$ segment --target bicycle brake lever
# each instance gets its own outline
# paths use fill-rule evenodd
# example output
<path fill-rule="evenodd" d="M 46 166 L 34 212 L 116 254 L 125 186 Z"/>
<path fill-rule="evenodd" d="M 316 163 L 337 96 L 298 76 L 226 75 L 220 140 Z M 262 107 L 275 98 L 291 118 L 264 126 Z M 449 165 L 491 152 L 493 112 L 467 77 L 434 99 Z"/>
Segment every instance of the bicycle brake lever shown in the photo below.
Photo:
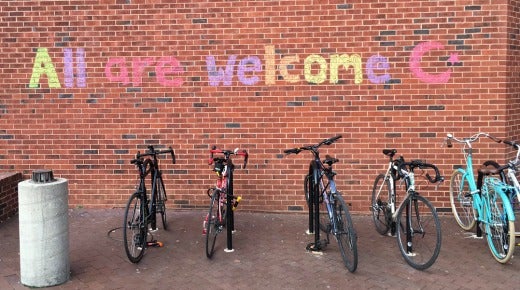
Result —
<path fill-rule="evenodd" d="M 441 184 L 442 183 L 444 182 L 444 176 L 443 178 L 442 176 L 440 181 L 436 183 L 435 188 L 435 190 L 436 192 Z"/>

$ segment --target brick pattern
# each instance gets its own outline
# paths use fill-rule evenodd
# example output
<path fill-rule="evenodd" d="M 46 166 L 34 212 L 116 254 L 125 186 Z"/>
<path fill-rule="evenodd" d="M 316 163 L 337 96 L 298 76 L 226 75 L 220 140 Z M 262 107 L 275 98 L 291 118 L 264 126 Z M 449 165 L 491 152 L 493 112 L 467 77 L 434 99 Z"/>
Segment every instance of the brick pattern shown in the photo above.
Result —
<path fill-rule="evenodd" d="M 0 223 L 6 220 L 14 215 L 18 212 L 18 183 L 22 181 L 22 173 L 7 172 L 5 173 L 0 173 Z"/>
<path fill-rule="evenodd" d="M 284 157 L 284 149 L 342 134 L 343 140 L 322 152 L 337 156 L 338 187 L 356 212 L 367 212 L 373 178 L 387 165 L 381 149 L 394 147 L 408 159 L 420 158 L 437 164 L 446 177 L 464 160 L 460 148 L 448 149 L 440 145 L 447 132 L 463 137 L 481 131 L 520 140 L 518 1 L 363 1 L 359 0 L 225 1 L 148 1 L 123 0 L 89 1 L 72 0 L 68 1 L 0 1 L 2 55 L 0 65 L 0 171 L 21 171 L 26 176 L 34 169 L 50 168 L 56 176 L 69 179 L 70 206 L 102 207 L 123 206 L 136 183 L 136 172 L 129 161 L 138 150 L 142 151 L 150 144 L 174 147 L 178 158 L 176 166 L 162 160 L 169 197 L 175 207 L 206 207 L 208 202 L 205 190 L 215 182 L 207 162 L 209 146 L 247 149 L 251 154 L 248 170 L 237 170 L 235 189 L 245 198 L 241 206 L 248 210 L 300 211 L 305 209 L 302 191 L 302 177 L 308 165 L 308 155 Z M 484 140 L 476 146 L 476 165 L 488 159 L 504 160 L 509 150 Z M 423 192 L 441 209 L 449 208 L 448 186 L 444 185 L 435 191 L 430 185 Z"/>

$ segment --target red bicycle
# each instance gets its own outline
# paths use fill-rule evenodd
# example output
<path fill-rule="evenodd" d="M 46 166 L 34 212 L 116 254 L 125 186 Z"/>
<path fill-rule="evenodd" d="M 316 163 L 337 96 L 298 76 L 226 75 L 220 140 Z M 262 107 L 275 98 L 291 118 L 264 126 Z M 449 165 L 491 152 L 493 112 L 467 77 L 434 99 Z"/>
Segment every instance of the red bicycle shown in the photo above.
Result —
<path fill-rule="evenodd" d="M 209 211 L 203 223 L 203 234 L 206 235 L 206 257 L 212 258 L 215 248 L 216 236 L 227 227 L 227 245 L 226 252 L 232 252 L 232 233 L 234 230 L 234 220 L 233 211 L 237 206 L 242 197 L 233 195 L 233 174 L 235 167 L 231 159 L 231 155 L 239 155 L 244 157 L 244 162 L 243 169 L 245 169 L 248 161 L 248 154 L 246 150 L 221 150 L 213 146 L 210 152 L 210 156 L 209 165 L 214 165 L 213 171 L 217 173 L 217 179 L 216 186 L 208 189 L 207 194 L 211 199 Z M 214 158 L 214 154 L 220 155 Z"/>

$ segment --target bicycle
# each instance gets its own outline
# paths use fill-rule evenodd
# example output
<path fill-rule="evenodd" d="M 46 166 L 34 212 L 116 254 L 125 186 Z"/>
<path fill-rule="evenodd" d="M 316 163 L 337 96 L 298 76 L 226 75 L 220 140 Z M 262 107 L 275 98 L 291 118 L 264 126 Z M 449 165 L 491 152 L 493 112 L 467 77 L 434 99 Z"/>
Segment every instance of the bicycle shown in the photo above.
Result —
<path fill-rule="evenodd" d="M 397 236 L 397 240 L 400 251 L 406 262 L 415 269 L 424 270 L 430 267 L 436 260 L 440 252 L 442 239 L 441 232 L 441 225 L 436 210 L 432 204 L 415 190 L 415 176 L 414 171 L 418 168 L 422 170 L 425 177 L 431 183 L 443 182 L 444 179 L 435 165 L 416 160 L 407 163 L 401 155 L 397 160 L 393 158 L 398 151 L 394 149 L 384 149 L 383 154 L 389 157 L 389 165 L 385 174 L 380 174 L 376 177 L 373 187 L 371 199 L 371 210 L 373 219 L 377 232 L 383 235 Z M 400 179 L 404 180 L 406 192 L 402 202 L 397 207 L 396 181 Z M 424 172 L 429 168 L 435 171 L 435 178 L 431 177 L 428 172 Z"/>
<path fill-rule="evenodd" d="M 498 178 L 492 177 L 484 178 L 485 171 L 479 170 L 478 182 L 475 182 L 472 157 L 473 151 L 471 143 L 476 141 L 483 136 L 487 137 L 498 143 L 502 141 L 486 133 L 478 133 L 468 138 L 458 139 L 449 133 L 446 140 L 448 147 L 452 147 L 451 140 L 464 144 L 463 151 L 466 162 L 466 168 L 459 168 L 454 171 L 451 177 L 450 188 L 450 201 L 453 213 L 457 222 L 461 228 L 467 231 L 471 230 L 476 224 L 476 237 L 482 238 L 482 230 L 479 224 L 483 224 L 488 245 L 493 256 L 498 262 L 505 263 L 509 261 L 513 255 L 515 243 L 514 232 L 515 234 L 514 222 L 515 218 L 509 200 L 507 196 L 512 187 L 502 182 Z"/>
<path fill-rule="evenodd" d="M 481 170 L 483 174 L 488 175 L 499 175 L 500 180 L 512 186 L 513 190 L 509 191 L 509 198 L 513 212 L 515 216 L 515 230 L 518 230 L 519 224 L 516 218 L 520 212 L 520 184 L 517 178 L 518 167 L 520 166 L 520 145 L 514 141 L 502 140 L 502 144 L 503 143 L 512 147 L 516 150 L 516 154 L 515 158 L 507 162 L 505 165 L 501 166 L 495 161 L 489 160 L 484 162 L 485 169 Z M 515 237 L 520 237 L 520 232 L 515 232 Z M 493 169 L 488 169 L 490 165 Z"/>
<path fill-rule="evenodd" d="M 315 242 L 308 245 L 306 250 L 319 251 L 330 243 L 329 234 L 333 234 L 338 244 L 343 260 L 345 266 L 351 273 L 356 270 L 358 261 L 357 244 L 357 235 L 347 206 L 340 192 L 337 191 L 335 180 L 336 172 L 333 171 L 333 164 L 339 161 L 339 160 L 326 154 L 325 160 L 321 160 L 319 152 L 319 147 L 323 145 L 331 145 L 343 136 L 340 135 L 324 140 L 317 144 L 284 150 L 285 154 L 297 154 L 303 151 L 310 151 L 314 157 L 310 163 L 309 172 L 305 177 L 304 182 L 304 189 L 307 202 L 309 209 L 309 228 L 315 233 Z M 326 235 L 326 239 L 321 241 L 319 235 L 321 229 Z"/>
<path fill-rule="evenodd" d="M 135 158 L 130 161 L 137 167 L 139 174 L 139 184 L 136 190 L 130 197 L 125 208 L 123 228 L 123 241 L 127 257 L 133 263 L 138 263 L 143 257 L 146 247 L 160 244 L 153 240 L 153 236 L 151 236 L 152 240 L 148 241 L 149 224 L 151 232 L 157 230 L 157 224 L 156 215 L 160 212 L 163 228 L 167 230 L 166 209 L 167 196 L 162 176 L 162 172 L 159 168 L 159 164 L 158 155 L 166 154 L 170 154 L 172 159 L 172 163 L 175 164 L 175 157 L 174 150 L 170 147 L 166 150 L 157 150 L 152 146 L 148 146 L 148 150 L 144 153 L 137 152 Z M 147 175 L 151 175 L 152 189 L 149 198 L 145 182 Z"/>
<path fill-rule="evenodd" d="M 226 252 L 233 252 L 231 235 L 234 230 L 234 217 L 233 212 L 242 198 L 240 196 L 236 197 L 233 194 L 233 173 L 235 168 L 230 155 L 239 155 L 244 157 L 243 169 L 247 167 L 248 155 L 247 150 L 239 150 L 238 148 L 232 151 L 218 149 L 214 145 L 210 151 L 210 156 L 209 165 L 215 164 L 213 170 L 217 175 L 217 179 L 216 186 L 208 189 L 207 194 L 211 199 L 209 209 L 209 213 L 207 214 L 203 223 L 203 233 L 206 237 L 206 255 L 210 260 L 213 256 L 215 248 L 216 236 L 226 228 L 228 229 L 227 236 L 227 245 Z M 223 154 L 223 156 L 214 157 L 213 154 Z"/>

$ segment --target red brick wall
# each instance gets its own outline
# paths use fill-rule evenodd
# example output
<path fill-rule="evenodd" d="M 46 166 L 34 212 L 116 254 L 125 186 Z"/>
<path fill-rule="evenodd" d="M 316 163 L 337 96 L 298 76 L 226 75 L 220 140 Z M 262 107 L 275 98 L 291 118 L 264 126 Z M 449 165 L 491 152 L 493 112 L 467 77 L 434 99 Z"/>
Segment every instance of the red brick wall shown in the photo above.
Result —
<path fill-rule="evenodd" d="M 0 222 L 4 221 L 18 212 L 18 183 L 22 181 L 22 173 L 7 172 L 5 173 L 0 173 Z"/>
<path fill-rule="evenodd" d="M 56 176 L 69 179 L 70 206 L 104 207 L 123 206 L 135 184 L 135 171 L 129 161 L 138 150 L 143 151 L 148 144 L 170 145 L 177 151 L 177 165 L 162 162 L 170 198 L 178 207 L 207 206 L 208 200 L 204 190 L 212 184 L 214 176 L 207 164 L 208 150 L 213 143 L 224 148 L 242 147 L 251 153 L 247 171 L 237 170 L 235 188 L 244 198 L 241 207 L 251 210 L 283 211 L 304 209 L 302 181 L 310 155 L 283 156 L 284 149 L 342 134 L 340 142 L 322 151 L 337 156 L 338 187 L 356 212 L 367 212 L 373 178 L 387 165 L 381 149 L 394 147 L 408 159 L 420 158 L 437 164 L 448 178 L 454 166 L 464 162 L 459 148 L 448 149 L 440 146 L 447 132 L 462 137 L 481 131 L 519 139 L 518 76 L 518 57 L 518 1 L 507 0 L 453 1 L 318 1 L 302 0 L 280 1 L 137 1 L 133 0 L 73 1 L 1 1 L 0 114 L 0 170 L 22 171 L 26 176 L 34 169 L 51 168 Z M 475 164 L 488 159 L 504 159 L 506 148 L 484 141 L 476 145 Z M 440 208 L 449 208 L 448 187 L 423 192 Z"/>
<path fill-rule="evenodd" d="M 508 57 L 507 66 L 508 74 L 507 89 L 508 93 L 507 114 L 508 125 L 507 127 L 509 131 L 508 134 L 511 139 L 516 140 L 520 140 L 520 1 L 510 1 L 508 9 L 508 27 L 507 29 L 508 37 L 507 41 L 508 45 Z"/>

